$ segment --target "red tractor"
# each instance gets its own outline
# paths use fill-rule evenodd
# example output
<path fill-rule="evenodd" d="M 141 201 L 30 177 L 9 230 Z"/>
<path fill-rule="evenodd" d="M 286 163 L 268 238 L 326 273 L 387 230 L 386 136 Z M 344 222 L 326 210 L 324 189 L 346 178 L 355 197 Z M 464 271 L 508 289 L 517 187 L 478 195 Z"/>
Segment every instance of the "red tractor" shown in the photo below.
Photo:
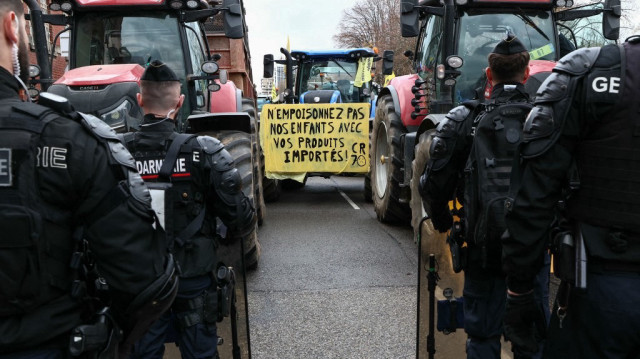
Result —
<path fill-rule="evenodd" d="M 383 222 L 405 224 L 413 217 L 412 225 L 416 228 L 424 214 L 416 185 L 426 163 L 431 135 L 440 121 L 449 110 L 463 102 L 475 98 L 488 98 L 491 90 L 484 74 L 489 53 L 508 31 L 515 33 L 530 51 L 531 58 L 530 69 L 531 76 L 526 85 L 531 95 L 535 95 L 537 88 L 548 75 L 560 57 L 578 47 L 585 46 L 585 40 L 593 37 L 600 40 L 588 46 L 602 45 L 605 39 L 618 39 L 620 9 L 619 0 L 607 1 L 604 7 L 600 4 L 587 8 L 569 9 L 573 0 L 403 0 L 401 7 L 402 35 L 406 37 L 418 37 L 416 50 L 404 53 L 412 59 L 416 73 L 409 75 L 396 77 L 380 92 L 372 131 L 371 164 L 372 196 L 377 217 Z M 576 21 L 602 21 L 587 18 L 604 13 L 604 35 L 593 31 L 589 34 L 578 34 Z M 386 55 L 384 61 L 389 61 Z"/>
<path fill-rule="evenodd" d="M 143 114 L 136 101 L 140 78 L 146 65 L 154 60 L 160 60 L 169 65 L 181 79 L 185 100 L 177 121 L 177 131 L 211 135 L 222 141 L 234 158 L 243 178 L 245 192 L 253 201 L 258 210 L 262 210 L 260 162 L 253 92 L 245 99 L 242 91 L 227 79 L 227 72 L 218 68 L 220 56 L 212 53 L 216 49 L 210 49 L 203 23 L 217 14 L 222 14 L 226 37 L 242 39 L 246 34 L 241 0 L 227 0 L 216 2 L 212 5 L 205 1 L 187 0 L 51 0 L 49 7 L 53 14 L 34 16 L 32 11 L 33 32 L 36 36 L 41 22 L 65 26 L 63 32 L 70 31 L 69 71 L 52 84 L 43 70 L 39 81 L 44 89 L 67 98 L 78 111 L 92 114 L 103 120 L 118 132 L 135 131 L 139 126 Z M 260 250 L 256 229 L 245 245 L 247 267 L 257 266 Z M 41 45 L 35 47 L 38 53 L 46 52 Z M 45 70 L 48 64 L 39 64 Z"/>

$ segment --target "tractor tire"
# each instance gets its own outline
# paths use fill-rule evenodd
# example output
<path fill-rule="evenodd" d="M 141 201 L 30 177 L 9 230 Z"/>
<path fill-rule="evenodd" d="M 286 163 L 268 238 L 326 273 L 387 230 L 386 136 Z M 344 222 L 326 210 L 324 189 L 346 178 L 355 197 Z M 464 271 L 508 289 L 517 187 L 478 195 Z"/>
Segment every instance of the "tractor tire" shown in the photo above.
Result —
<path fill-rule="evenodd" d="M 408 204 L 400 202 L 400 185 L 403 181 L 403 149 L 401 143 L 401 135 L 407 132 L 400 118 L 396 113 L 391 95 L 385 95 L 378 99 L 372 133 L 371 156 L 371 183 L 374 208 L 380 222 L 401 225 L 410 224 L 410 209 Z"/>
<path fill-rule="evenodd" d="M 421 134 L 415 146 L 415 156 L 412 165 L 411 194 L 410 206 L 412 215 L 411 225 L 414 231 L 414 240 L 417 244 L 418 236 L 420 233 L 424 234 L 426 230 L 427 224 L 431 221 L 426 221 L 422 223 L 422 228 L 419 228 L 422 219 L 427 215 L 422 198 L 419 192 L 419 182 L 429 158 L 429 151 L 432 140 L 432 135 L 435 131 L 435 129 L 431 129 Z"/>
<path fill-rule="evenodd" d="M 365 202 L 370 203 L 374 202 L 373 201 L 371 183 L 371 167 L 368 172 L 364 174 L 364 191 L 363 195 Z M 371 145 L 372 131 L 370 131 L 369 134 L 369 148 L 371 151 Z M 371 153 L 370 156 L 371 158 Z"/>
<path fill-rule="evenodd" d="M 260 155 L 261 159 L 262 171 L 262 179 L 263 197 L 265 202 L 274 202 L 280 199 L 281 192 L 282 188 L 282 184 L 280 180 L 267 178 L 265 175 L 264 154 L 261 149 Z"/>
<path fill-rule="evenodd" d="M 226 149 L 234 160 L 237 169 L 241 176 L 243 192 L 249 199 L 254 207 L 257 208 L 254 184 L 254 165 L 252 159 L 252 148 L 251 135 L 245 132 L 235 131 L 221 131 L 205 133 L 203 134 L 215 137 L 223 143 Z M 246 268 L 256 268 L 260 255 L 260 249 L 257 232 L 259 227 L 256 225 L 251 234 L 244 239 L 244 250 L 245 264 Z"/>
<path fill-rule="evenodd" d="M 253 99 L 247 98 L 242 98 L 242 111 L 248 113 L 251 119 L 251 132 L 253 168 L 253 182 L 254 184 L 256 212 L 259 225 L 262 225 L 266 214 L 266 207 L 263 195 L 262 173 L 264 167 L 261 161 L 262 157 L 259 155 L 262 153 L 259 141 L 259 130 L 256 115 L 255 107 Z"/>
<path fill-rule="evenodd" d="M 370 171 L 364 175 L 364 190 L 363 197 L 364 195 L 364 200 L 369 203 L 373 202 L 372 192 L 371 181 L 371 173 Z"/>

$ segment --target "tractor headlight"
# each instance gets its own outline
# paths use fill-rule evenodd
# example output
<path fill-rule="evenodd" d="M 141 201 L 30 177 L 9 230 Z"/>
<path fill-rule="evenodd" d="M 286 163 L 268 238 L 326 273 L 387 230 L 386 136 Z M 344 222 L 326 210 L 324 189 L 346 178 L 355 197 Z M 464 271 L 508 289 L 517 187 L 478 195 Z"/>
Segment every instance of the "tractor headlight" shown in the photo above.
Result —
<path fill-rule="evenodd" d="M 114 109 L 110 111 L 105 113 L 100 116 L 103 121 L 113 128 L 124 127 L 126 118 L 132 106 L 131 106 L 130 102 L 125 100 L 118 106 Z"/>
<path fill-rule="evenodd" d="M 40 68 L 39 66 L 34 64 L 30 64 L 29 67 L 29 77 L 32 78 L 39 76 L 40 72 Z"/>
<path fill-rule="evenodd" d="M 463 59 L 460 57 L 456 55 L 452 55 L 448 57 L 447 57 L 446 61 L 448 65 L 452 68 L 457 69 L 463 66 Z"/>

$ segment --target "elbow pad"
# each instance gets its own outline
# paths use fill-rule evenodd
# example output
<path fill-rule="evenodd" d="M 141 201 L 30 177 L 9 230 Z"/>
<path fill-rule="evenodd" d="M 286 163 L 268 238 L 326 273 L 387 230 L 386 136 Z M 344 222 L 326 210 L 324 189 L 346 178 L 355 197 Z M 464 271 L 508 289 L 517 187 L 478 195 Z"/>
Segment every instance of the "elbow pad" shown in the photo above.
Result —
<path fill-rule="evenodd" d="M 230 154 L 225 150 L 221 150 L 211 156 L 212 165 L 212 184 L 219 198 L 223 201 L 229 212 L 230 217 L 233 218 L 233 222 L 227 224 L 233 233 L 241 233 L 245 228 L 248 230 L 253 230 L 253 224 L 256 222 L 255 211 L 249 199 L 242 191 L 242 179 L 240 173 L 234 166 L 234 162 Z"/>

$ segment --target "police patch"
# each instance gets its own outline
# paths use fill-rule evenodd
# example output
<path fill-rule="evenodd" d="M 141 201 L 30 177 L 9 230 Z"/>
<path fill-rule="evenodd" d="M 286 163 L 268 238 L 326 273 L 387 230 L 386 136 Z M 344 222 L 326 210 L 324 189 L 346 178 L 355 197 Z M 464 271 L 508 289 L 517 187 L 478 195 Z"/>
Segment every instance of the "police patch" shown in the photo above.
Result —
<path fill-rule="evenodd" d="M 8 187 L 12 186 L 12 166 L 11 162 L 12 154 L 11 149 L 5 148 L 0 148 L 0 186 L 4 187 Z"/>

